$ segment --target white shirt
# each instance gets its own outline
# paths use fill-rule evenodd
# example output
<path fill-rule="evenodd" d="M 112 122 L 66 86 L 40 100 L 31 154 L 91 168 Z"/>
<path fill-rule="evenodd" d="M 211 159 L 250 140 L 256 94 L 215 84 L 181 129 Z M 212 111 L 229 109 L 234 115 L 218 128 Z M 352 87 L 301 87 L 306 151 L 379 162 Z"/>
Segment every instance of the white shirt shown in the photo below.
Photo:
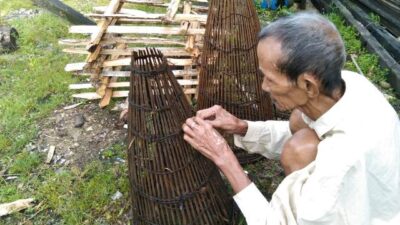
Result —
<path fill-rule="evenodd" d="M 318 146 L 318 152 L 315 160 L 306 167 L 291 174 L 285 178 L 279 186 L 269 203 L 253 183 L 234 196 L 236 202 L 247 220 L 248 225 L 290 225 L 294 224 L 305 225 L 317 224 L 322 225 L 380 225 L 385 224 L 400 225 L 400 124 L 398 116 L 394 110 L 375 86 L 364 77 L 353 72 L 343 71 L 342 77 L 346 85 L 345 93 L 339 101 L 318 119 L 314 122 L 303 114 L 303 119 L 311 128 L 315 130 L 321 141 Z M 291 136 L 288 121 L 268 121 L 264 122 L 248 122 L 248 131 L 244 137 L 235 135 L 235 144 L 251 152 L 256 152 L 273 159 L 279 158 L 282 147 L 285 142 Z"/>

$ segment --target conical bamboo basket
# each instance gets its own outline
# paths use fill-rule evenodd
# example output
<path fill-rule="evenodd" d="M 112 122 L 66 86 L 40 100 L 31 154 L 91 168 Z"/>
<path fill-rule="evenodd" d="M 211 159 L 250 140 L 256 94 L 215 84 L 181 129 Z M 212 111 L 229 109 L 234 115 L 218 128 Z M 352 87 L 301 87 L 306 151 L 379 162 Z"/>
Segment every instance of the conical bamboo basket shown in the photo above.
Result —
<path fill-rule="evenodd" d="M 273 118 L 273 108 L 269 95 L 261 90 L 261 86 L 263 78 L 259 71 L 257 53 L 258 34 L 260 30 L 260 26 L 253 0 L 211 0 L 209 3 L 209 12 L 204 39 L 204 45 L 201 57 L 201 67 L 199 80 L 198 101 L 198 109 L 202 109 L 210 107 L 214 105 L 220 105 L 239 118 L 249 120 L 265 120 Z M 246 155 L 236 149 L 236 154 L 241 162 L 244 163 L 260 158 L 256 156 Z M 228 137 L 230 143 L 232 144 L 232 138 Z"/>
<path fill-rule="evenodd" d="M 128 138 L 129 142 L 128 151 L 129 176 L 131 188 L 131 195 L 133 210 L 133 224 L 144 225 L 152 224 L 165 225 L 213 224 L 214 225 L 229 224 L 232 201 L 228 195 L 226 187 L 217 169 L 212 162 L 204 157 L 183 140 L 182 125 L 187 118 L 193 116 L 193 112 L 182 90 L 168 66 L 166 60 L 159 50 L 147 49 L 142 51 L 134 52 L 132 58 L 132 69 L 129 98 Z"/>

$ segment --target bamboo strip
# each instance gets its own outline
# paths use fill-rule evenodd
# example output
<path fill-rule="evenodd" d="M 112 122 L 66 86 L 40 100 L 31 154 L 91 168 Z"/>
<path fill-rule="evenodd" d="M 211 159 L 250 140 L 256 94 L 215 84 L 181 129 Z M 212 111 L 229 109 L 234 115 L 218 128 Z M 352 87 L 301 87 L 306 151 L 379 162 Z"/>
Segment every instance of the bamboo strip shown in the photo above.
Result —
<path fill-rule="evenodd" d="M 109 18 L 130 19 L 143 19 L 143 21 L 145 21 L 149 19 L 159 19 L 160 21 L 165 19 L 165 14 L 161 14 L 143 13 L 138 13 L 134 14 L 125 12 L 127 13 L 115 14 L 95 14 L 97 13 L 85 14 L 89 17 L 96 18 Z M 173 19 L 173 21 L 179 22 L 186 21 L 197 21 L 205 23 L 207 19 L 207 15 L 203 14 L 176 14 Z"/>
<path fill-rule="evenodd" d="M 166 47 L 162 48 L 158 48 L 163 54 L 164 56 L 169 57 L 190 57 L 191 55 L 190 53 L 185 50 L 181 48 Z M 127 48 L 125 49 L 104 49 L 99 53 L 102 55 L 113 55 L 128 56 L 132 54 L 132 51 L 137 50 L 142 50 L 145 48 Z M 89 53 L 86 49 L 82 48 L 67 48 L 62 50 L 64 51 L 62 52 L 77 54 L 87 54 Z"/>
<path fill-rule="evenodd" d="M 179 27 L 167 27 L 145 26 L 109 26 L 106 32 L 112 34 L 148 34 L 171 35 L 199 35 L 204 34 L 204 29 L 201 28 L 197 29 L 191 29 L 183 30 Z M 97 26 L 83 25 L 78 25 L 69 27 L 69 33 L 89 34 L 96 33 L 100 30 Z"/>
<path fill-rule="evenodd" d="M 105 61 L 103 63 L 100 67 L 105 67 L 122 66 L 126 66 L 130 65 L 132 59 L 128 58 L 121 58 L 121 59 Z M 193 65 L 194 63 L 192 59 L 179 59 L 169 58 L 168 61 L 170 65 L 181 66 Z M 70 72 L 78 71 L 83 70 L 87 64 L 88 63 L 71 63 L 66 65 L 65 70 L 65 71 Z"/>
<path fill-rule="evenodd" d="M 90 83 L 81 83 L 79 84 L 71 84 L 69 85 L 69 89 L 74 90 L 85 89 L 89 89 L 96 88 Z M 109 89 L 110 88 L 114 88 L 129 87 L 129 82 L 112 82 L 108 84 Z M 198 80 L 190 80 L 178 79 L 177 82 L 181 85 L 198 85 Z"/>

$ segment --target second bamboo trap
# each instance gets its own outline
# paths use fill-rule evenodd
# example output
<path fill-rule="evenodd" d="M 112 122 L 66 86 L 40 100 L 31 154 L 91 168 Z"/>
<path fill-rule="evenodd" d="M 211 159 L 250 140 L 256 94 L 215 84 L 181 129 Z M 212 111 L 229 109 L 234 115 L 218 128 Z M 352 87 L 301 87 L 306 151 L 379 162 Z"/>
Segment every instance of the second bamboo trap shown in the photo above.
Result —
<path fill-rule="evenodd" d="M 129 132 L 128 161 L 134 224 L 186 225 L 193 224 L 229 224 L 230 219 L 228 213 L 231 207 L 231 201 L 227 194 L 225 186 L 218 170 L 213 163 L 204 157 L 183 140 L 182 125 L 188 117 L 194 116 L 192 110 L 182 90 L 168 66 L 166 60 L 159 51 L 152 49 L 147 49 L 143 51 L 134 52 L 132 59 L 132 71 L 129 98 Z"/>
<path fill-rule="evenodd" d="M 204 45 L 201 60 L 201 68 L 199 80 L 198 109 L 202 109 L 210 107 L 214 105 L 220 105 L 239 118 L 249 120 L 267 120 L 273 118 L 272 104 L 269 95 L 261 90 L 261 86 L 263 78 L 259 71 L 257 54 L 258 34 L 260 30 L 260 26 L 253 0 L 210 0 L 209 12 L 204 39 Z"/>

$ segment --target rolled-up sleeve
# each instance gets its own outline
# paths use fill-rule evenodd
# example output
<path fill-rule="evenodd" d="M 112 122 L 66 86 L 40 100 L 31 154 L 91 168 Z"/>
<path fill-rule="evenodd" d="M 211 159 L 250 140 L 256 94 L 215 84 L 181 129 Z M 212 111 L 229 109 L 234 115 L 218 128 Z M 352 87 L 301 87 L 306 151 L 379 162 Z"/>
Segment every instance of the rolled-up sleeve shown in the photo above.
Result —
<path fill-rule="evenodd" d="M 271 159 L 279 159 L 281 154 L 284 143 L 292 136 L 290 130 L 288 121 L 247 121 L 248 125 L 248 129 L 245 136 L 234 135 L 234 142 L 236 146 L 245 150 L 251 153 L 257 153 Z"/>

